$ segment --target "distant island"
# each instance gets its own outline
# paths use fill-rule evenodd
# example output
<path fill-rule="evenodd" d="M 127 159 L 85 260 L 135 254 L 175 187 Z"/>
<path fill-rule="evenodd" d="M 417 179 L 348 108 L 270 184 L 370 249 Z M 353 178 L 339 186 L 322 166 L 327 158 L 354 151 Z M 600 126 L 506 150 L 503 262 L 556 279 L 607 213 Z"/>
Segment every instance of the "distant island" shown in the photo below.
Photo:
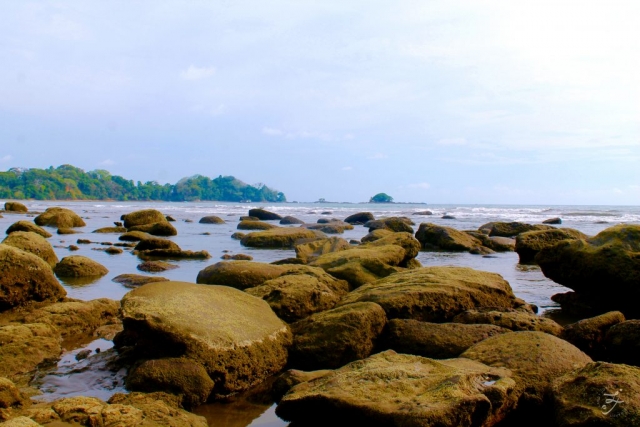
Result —
<path fill-rule="evenodd" d="M 71 165 L 62 165 L 56 168 L 34 169 L 11 168 L 6 172 L 0 172 L 0 199 L 72 200 L 106 200 L 129 201 L 219 201 L 242 202 L 286 202 L 285 194 L 261 184 L 251 186 L 231 176 L 219 176 L 214 179 L 199 175 L 181 179 L 175 184 L 160 184 L 156 181 L 138 182 L 114 175 L 105 170 L 96 170 L 88 172 Z"/>
<path fill-rule="evenodd" d="M 370 198 L 369 203 L 393 203 L 393 197 L 392 197 L 385 193 L 379 193 Z"/>

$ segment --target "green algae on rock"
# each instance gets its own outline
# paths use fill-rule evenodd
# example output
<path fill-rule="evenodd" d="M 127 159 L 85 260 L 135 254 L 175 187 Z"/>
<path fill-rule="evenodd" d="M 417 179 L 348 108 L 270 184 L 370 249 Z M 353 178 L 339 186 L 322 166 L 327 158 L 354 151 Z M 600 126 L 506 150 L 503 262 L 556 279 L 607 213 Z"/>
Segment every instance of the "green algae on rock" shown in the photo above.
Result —
<path fill-rule="evenodd" d="M 3 244 L 17 248 L 33 254 L 39 257 L 53 267 L 58 263 L 58 259 L 51 244 L 43 237 L 37 233 L 24 231 L 17 231 L 9 234 L 2 242 Z"/>
<path fill-rule="evenodd" d="M 79 255 L 74 255 L 63 258 L 54 269 L 55 274 L 59 277 L 87 277 L 104 276 L 109 272 L 108 269 L 99 263 L 87 257 Z"/>
<path fill-rule="evenodd" d="M 37 225 L 42 226 L 47 226 L 61 228 L 66 228 L 83 227 L 87 224 L 77 214 L 69 209 L 57 207 L 52 207 L 45 210 L 45 212 L 37 216 L 34 220 Z"/>
<path fill-rule="evenodd" d="M 45 238 L 53 237 L 51 236 L 53 235 L 39 226 L 29 221 L 21 220 L 13 224 L 6 230 L 6 235 L 16 231 L 22 231 L 33 232 Z"/>

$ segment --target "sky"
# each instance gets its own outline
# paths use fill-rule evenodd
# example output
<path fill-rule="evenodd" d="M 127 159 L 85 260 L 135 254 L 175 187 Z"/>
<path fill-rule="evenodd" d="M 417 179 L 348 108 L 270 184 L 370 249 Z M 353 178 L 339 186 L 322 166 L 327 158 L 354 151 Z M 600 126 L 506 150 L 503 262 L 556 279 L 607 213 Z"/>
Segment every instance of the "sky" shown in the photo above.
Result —
<path fill-rule="evenodd" d="M 197 174 L 208 176 L 231 175 L 250 184 L 262 183 L 285 193 L 289 201 L 365 201 L 382 191 L 400 202 L 495 204 L 577 204 L 640 205 L 640 3 L 635 0 L 515 2 L 511 0 L 383 1 L 374 0 L 170 1 L 0 1 L 0 171 L 13 167 L 38 168 L 71 164 L 87 171 L 101 168 L 135 181 L 169 183 Z"/>

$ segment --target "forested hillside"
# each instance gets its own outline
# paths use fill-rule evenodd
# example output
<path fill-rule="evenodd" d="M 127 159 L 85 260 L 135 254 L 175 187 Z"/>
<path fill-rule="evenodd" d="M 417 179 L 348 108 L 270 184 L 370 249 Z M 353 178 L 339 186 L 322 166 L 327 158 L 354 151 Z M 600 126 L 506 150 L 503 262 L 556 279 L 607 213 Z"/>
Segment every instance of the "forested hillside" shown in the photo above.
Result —
<path fill-rule="evenodd" d="M 174 185 L 170 184 L 160 184 L 156 181 L 138 182 L 114 175 L 105 170 L 96 170 L 88 172 L 70 165 L 63 165 L 56 168 L 40 169 L 27 169 L 13 168 L 5 172 L 0 172 L 0 198 L 7 199 L 68 200 L 94 200 L 147 201 L 155 200 L 170 201 L 193 201 L 202 200 L 225 201 L 282 202 L 286 201 L 285 195 L 262 184 L 251 186 L 231 176 L 220 176 L 214 179 L 199 175 L 182 179 Z"/>

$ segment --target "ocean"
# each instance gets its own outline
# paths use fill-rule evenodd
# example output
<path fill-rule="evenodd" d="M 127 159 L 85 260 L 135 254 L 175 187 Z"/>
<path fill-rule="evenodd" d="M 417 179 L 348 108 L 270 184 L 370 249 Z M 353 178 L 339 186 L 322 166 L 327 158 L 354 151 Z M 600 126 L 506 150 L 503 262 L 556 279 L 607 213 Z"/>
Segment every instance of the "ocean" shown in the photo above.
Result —
<path fill-rule="evenodd" d="M 172 280 L 195 282 L 198 272 L 208 266 L 220 261 L 222 255 L 243 253 L 252 256 L 255 261 L 267 263 L 286 258 L 295 257 L 295 251 L 246 248 L 230 237 L 236 231 L 240 216 L 247 215 L 250 208 L 261 208 L 286 216 L 293 216 L 308 223 L 315 223 L 321 218 L 343 219 L 356 212 L 370 212 L 377 218 L 392 216 L 407 216 L 415 222 L 414 231 L 424 221 L 464 230 L 475 230 L 486 222 L 501 221 L 515 221 L 538 224 L 547 219 L 558 217 L 563 221 L 558 227 L 577 229 L 588 235 L 594 235 L 608 227 L 621 223 L 640 224 L 640 206 L 569 206 L 473 205 L 456 204 L 444 205 L 412 204 L 326 203 L 290 203 L 274 204 L 210 202 L 173 203 L 169 202 L 37 201 L 26 201 L 30 214 L 5 214 L 0 220 L 0 228 L 5 229 L 20 219 L 32 220 L 35 212 L 40 212 L 51 206 L 65 207 L 73 210 L 86 220 L 87 226 L 79 229 L 80 233 L 69 235 L 54 235 L 49 240 L 60 259 L 69 255 L 83 255 L 98 261 L 109 269 L 109 274 L 95 281 L 61 281 L 71 298 L 86 300 L 104 297 L 118 300 L 130 290 L 111 280 L 116 276 L 125 273 L 158 275 Z M 179 235 L 169 238 L 185 250 L 207 250 L 212 257 L 206 260 L 189 260 L 173 261 L 179 268 L 160 273 L 144 273 L 135 268 L 142 261 L 129 253 L 111 255 L 99 250 L 104 242 L 118 243 L 118 234 L 92 234 L 95 229 L 112 226 L 124 214 L 137 210 L 150 208 L 156 209 L 174 218 Z M 569 290 L 547 279 L 536 266 L 519 266 L 517 253 L 497 253 L 488 257 L 465 253 L 421 252 L 417 258 L 424 266 L 449 265 L 462 266 L 499 273 L 508 281 L 517 296 L 539 307 L 541 313 L 550 314 L 559 307 L 549 298 L 554 294 Z M 43 398 L 50 399 L 74 395 L 93 395 L 106 400 L 114 391 L 122 391 L 122 384 L 106 386 L 97 369 L 87 369 L 91 377 L 79 377 L 63 373 L 80 371 L 71 357 L 81 349 L 70 349 L 59 364 L 57 373 L 40 376 L 38 385 L 46 392 Z M 205 405 L 196 411 L 207 416 L 212 426 L 282 426 L 286 424 L 273 415 L 273 405 L 262 403 L 256 405 L 243 402 L 238 406 L 220 403 Z M 338 236 L 358 240 L 369 232 L 361 225 Z M 214 214 L 225 220 L 225 224 L 199 224 L 200 217 Z M 90 349 L 100 345 L 103 350 L 112 344 L 102 340 L 83 346 Z M 71 253 L 67 248 L 73 243 L 81 249 Z M 78 239 L 91 240 L 92 244 L 77 244 Z"/>

